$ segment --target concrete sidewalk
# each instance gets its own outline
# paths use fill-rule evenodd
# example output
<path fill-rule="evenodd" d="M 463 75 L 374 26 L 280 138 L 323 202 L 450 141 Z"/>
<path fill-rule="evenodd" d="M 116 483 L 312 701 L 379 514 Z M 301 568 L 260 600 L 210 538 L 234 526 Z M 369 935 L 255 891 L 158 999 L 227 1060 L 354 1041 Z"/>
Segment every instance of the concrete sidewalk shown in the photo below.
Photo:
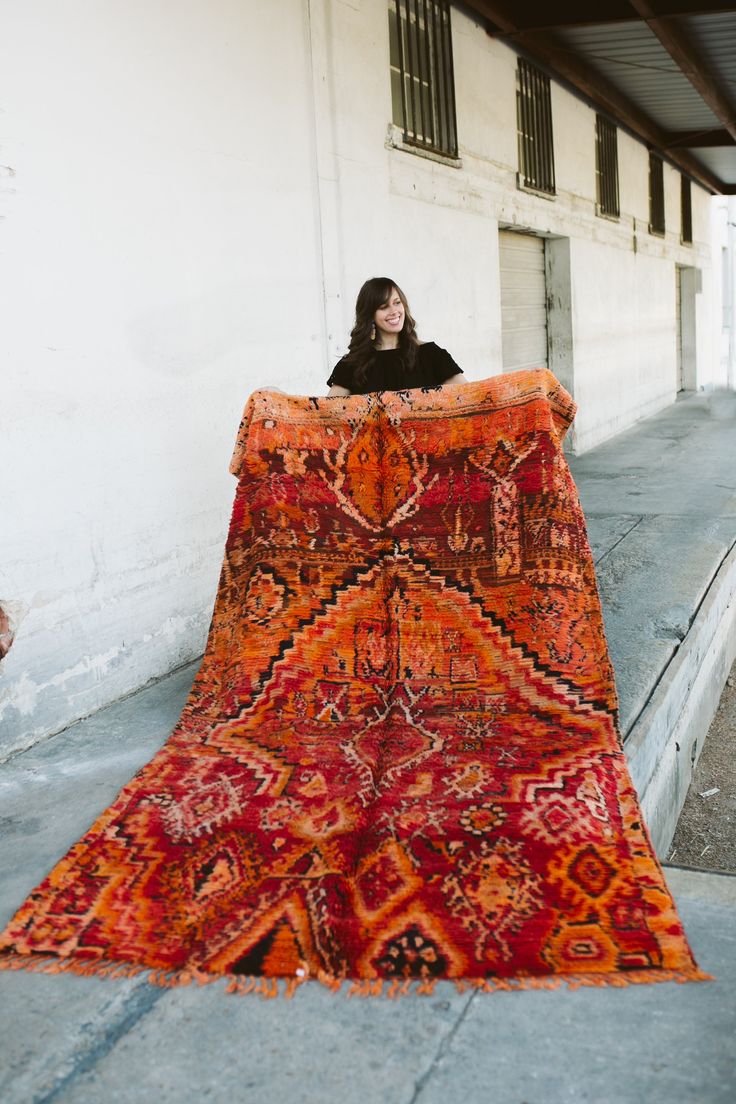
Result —
<path fill-rule="evenodd" d="M 450 983 L 440 985 L 433 996 L 367 1000 L 335 995 L 317 985 L 302 987 L 291 1001 L 228 996 L 220 985 L 161 990 L 143 980 L 113 981 L 90 978 L 0 972 L 0 1099 L 5 1104 L 143 1104 L 198 1104 L 200 1100 L 254 1104 L 437 1104 L 463 1100 L 466 1104 L 731 1104 L 736 1080 L 736 878 L 667 868 L 666 873 L 699 964 L 718 978 L 712 983 L 638 985 L 622 989 L 591 989 L 460 995 Z M 5 771 L 3 872 L 0 919 L 3 925 L 26 894 L 165 738 L 177 718 L 194 672 L 189 667 L 15 759 Z"/>
<path fill-rule="evenodd" d="M 609 648 L 615 672 L 620 705 L 620 724 L 632 776 L 659 857 L 666 855 L 696 762 L 736 653 L 736 393 L 715 392 L 708 394 L 685 394 L 669 408 L 579 458 L 568 458 L 578 488 L 594 555 Z"/>
<path fill-rule="evenodd" d="M 686 394 L 672 406 L 579 457 L 567 456 L 580 496 L 595 561 L 608 641 L 619 693 L 622 731 L 625 736 L 631 731 L 663 673 L 684 638 L 707 591 L 736 542 L 736 393 Z"/>
<path fill-rule="evenodd" d="M 122 981 L 0 972 L 0 1098 L 5 1104 L 224 1101 L 308 1104 L 404 1104 L 463 1101 L 469 1104 L 651 1104 L 731 1104 L 736 1090 L 736 877 L 666 868 L 666 873 L 699 964 L 718 978 L 714 983 L 460 995 L 450 983 L 439 986 L 432 997 L 362 1000 L 305 985 L 291 1001 L 228 997 L 219 984 L 166 991 L 138 979 Z M 717 702 L 720 662 L 705 663 L 704 640 L 725 662 L 733 643 L 728 599 L 736 526 L 736 397 L 693 396 L 571 463 L 588 521 L 621 703 L 622 728 L 642 757 L 672 714 L 681 679 L 706 679 Z M 30 890 L 167 738 L 183 704 L 195 670 L 193 665 L 98 713 L 9 762 L 3 769 L 0 922 L 3 926 Z"/>

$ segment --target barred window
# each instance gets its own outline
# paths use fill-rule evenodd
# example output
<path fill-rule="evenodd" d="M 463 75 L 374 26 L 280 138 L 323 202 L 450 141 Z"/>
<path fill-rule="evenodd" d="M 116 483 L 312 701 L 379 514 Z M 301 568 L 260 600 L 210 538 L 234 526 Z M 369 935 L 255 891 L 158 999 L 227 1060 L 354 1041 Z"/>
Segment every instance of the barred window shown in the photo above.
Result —
<path fill-rule="evenodd" d="M 519 156 L 519 171 L 525 187 L 553 194 L 555 190 L 550 81 L 548 76 L 525 59 L 519 58 L 517 69 L 517 125 Z"/>
<path fill-rule="evenodd" d="M 691 188 L 691 180 L 687 177 L 681 174 L 681 243 L 692 243 L 692 211 Z"/>
<path fill-rule="evenodd" d="M 394 123 L 402 128 L 404 141 L 415 146 L 457 158 L 457 141 L 450 10 L 450 4 L 444 0 L 391 0 L 389 7 L 390 64 Z"/>
<path fill-rule="evenodd" d="M 596 114 L 596 174 L 598 214 L 619 218 L 620 214 L 617 139 L 617 126 L 602 115 Z"/>
<path fill-rule="evenodd" d="M 650 233 L 664 235 L 665 229 L 664 189 L 663 180 L 663 159 L 650 150 L 649 157 L 649 210 L 650 214 L 649 229 Z"/>

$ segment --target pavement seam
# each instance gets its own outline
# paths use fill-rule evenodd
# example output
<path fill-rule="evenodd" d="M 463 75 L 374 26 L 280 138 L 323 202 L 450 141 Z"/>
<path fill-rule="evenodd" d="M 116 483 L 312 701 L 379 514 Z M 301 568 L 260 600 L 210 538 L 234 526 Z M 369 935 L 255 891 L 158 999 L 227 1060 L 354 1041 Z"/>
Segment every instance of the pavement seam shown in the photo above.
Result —
<path fill-rule="evenodd" d="M 445 1056 L 469 1011 L 471 1005 L 478 994 L 476 989 L 470 996 L 456 1021 L 447 1034 L 441 1039 L 435 1055 L 426 1071 L 415 1082 L 414 1092 L 408 1104 L 415 1104 L 439 1064 Z"/>
<path fill-rule="evenodd" d="M 94 1037 L 86 1047 L 82 1047 L 72 1055 L 72 1068 L 49 1090 L 33 1097 L 32 1104 L 51 1104 L 59 1099 L 80 1077 L 89 1072 L 149 1013 L 164 996 L 168 995 L 168 991 L 143 981 L 130 995 L 124 1003 L 119 1016 L 110 1026 L 104 1029 L 102 1035 Z"/>
<path fill-rule="evenodd" d="M 137 694 L 152 690 L 155 686 L 169 678 L 182 672 L 185 668 L 201 662 L 202 655 L 178 665 L 162 675 L 156 675 L 143 684 L 73 720 L 69 721 L 64 727 L 42 736 L 27 745 L 15 747 L 0 755 L 0 766 L 4 766 L 27 753 L 38 749 L 57 737 L 68 733 L 70 729 L 91 720 L 99 713 L 107 709 L 122 705 Z"/>
<path fill-rule="evenodd" d="M 593 563 L 596 568 L 606 557 L 610 555 L 621 542 L 634 531 L 643 520 L 645 515 L 639 515 L 629 529 L 608 549 Z"/>
<path fill-rule="evenodd" d="M 717 523 L 725 519 L 731 519 L 735 516 L 733 512 L 720 511 L 712 514 L 701 513 L 691 510 L 684 512 L 677 512 L 660 510 L 654 511 L 638 511 L 612 508 L 608 509 L 596 508 L 584 509 L 584 515 L 586 519 L 605 519 L 613 517 L 636 517 L 640 520 L 646 519 L 650 520 L 665 519 L 681 519 L 701 521 L 705 518 Z"/>

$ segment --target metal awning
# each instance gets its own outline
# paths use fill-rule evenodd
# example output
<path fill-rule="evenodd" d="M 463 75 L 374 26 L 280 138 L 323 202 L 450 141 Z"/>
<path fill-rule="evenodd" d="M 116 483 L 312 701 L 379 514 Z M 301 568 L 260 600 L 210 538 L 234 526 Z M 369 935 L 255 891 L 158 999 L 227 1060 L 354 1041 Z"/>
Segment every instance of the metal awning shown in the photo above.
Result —
<path fill-rule="evenodd" d="M 543 67 L 554 77 L 583 94 L 597 109 L 644 140 L 651 147 L 713 193 L 736 194 L 736 8 L 715 2 L 698 4 L 682 0 L 658 0 L 652 4 L 638 0 L 597 0 L 596 4 L 564 0 L 555 4 L 536 2 L 497 3 L 492 0 L 467 0 L 465 5 L 483 18 L 488 31 Z"/>

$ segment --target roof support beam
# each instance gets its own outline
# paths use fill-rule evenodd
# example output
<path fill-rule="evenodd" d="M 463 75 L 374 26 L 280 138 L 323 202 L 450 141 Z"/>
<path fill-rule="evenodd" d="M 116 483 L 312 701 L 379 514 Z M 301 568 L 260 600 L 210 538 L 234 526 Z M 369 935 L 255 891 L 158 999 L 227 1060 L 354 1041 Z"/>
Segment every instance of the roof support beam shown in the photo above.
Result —
<path fill-rule="evenodd" d="M 733 146 L 736 142 L 733 137 L 726 129 L 719 128 L 710 130 L 669 132 L 664 135 L 667 143 L 665 148 L 669 150 L 683 147 L 695 149 L 717 147 L 724 147 Z"/>
<path fill-rule="evenodd" d="M 594 5 L 582 0 L 563 0 L 551 6 L 548 0 L 540 2 L 530 0 L 514 8 L 514 16 L 518 26 L 518 35 L 522 36 L 528 32 L 582 26 L 596 26 L 639 21 L 628 0 L 600 0 Z M 700 4 L 691 0 L 662 0 L 657 5 L 657 17 L 691 16 L 733 11 L 733 3 L 710 0 Z"/>
<path fill-rule="evenodd" d="M 659 16 L 653 5 L 643 0 L 629 0 L 632 7 L 639 13 L 707 105 L 722 123 L 731 136 L 736 140 L 736 110 L 715 79 L 709 76 L 707 64 L 675 18 Z"/>
<path fill-rule="evenodd" d="M 519 49 L 566 81 L 613 118 L 630 129 L 650 145 L 665 153 L 672 162 L 712 192 L 728 194 L 731 189 L 686 151 L 679 149 L 668 149 L 667 135 L 600 73 L 573 51 L 563 47 L 551 36 L 543 32 L 528 32 L 518 44 Z M 501 29 L 503 37 L 510 35 L 516 40 L 520 30 L 514 14 L 521 6 L 516 4 L 514 9 L 496 0 L 466 0 L 466 6 Z"/>

